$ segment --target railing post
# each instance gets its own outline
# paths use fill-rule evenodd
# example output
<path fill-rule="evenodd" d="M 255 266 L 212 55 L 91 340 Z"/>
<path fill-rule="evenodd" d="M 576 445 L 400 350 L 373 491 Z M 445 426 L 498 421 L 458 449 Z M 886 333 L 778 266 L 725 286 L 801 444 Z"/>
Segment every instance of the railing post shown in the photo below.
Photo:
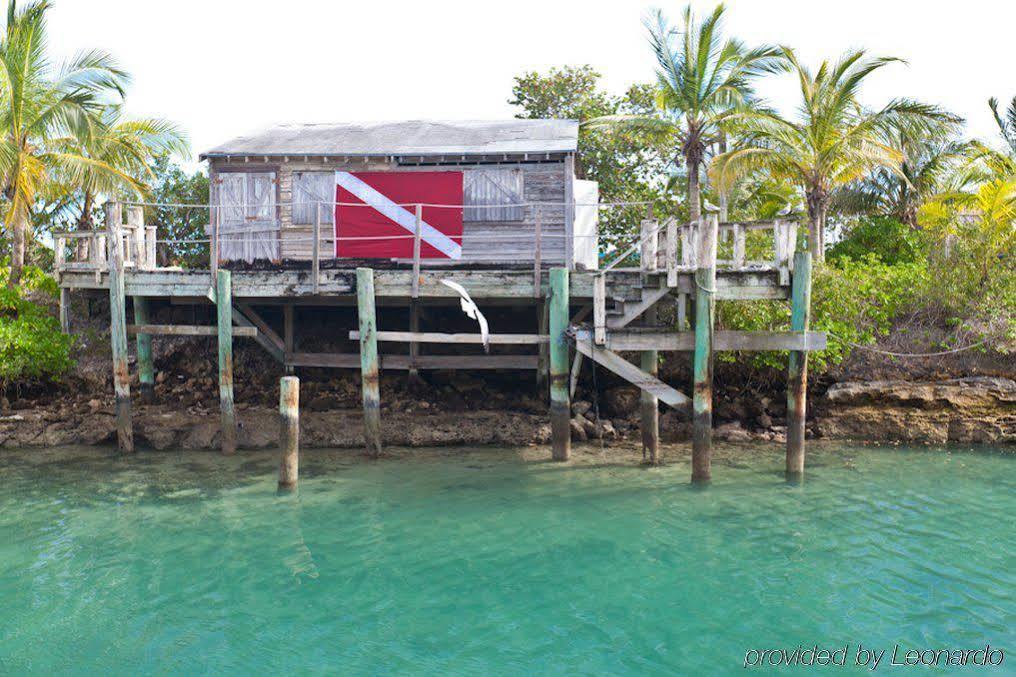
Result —
<path fill-rule="evenodd" d="M 716 278 L 716 258 L 718 227 L 718 218 L 713 214 L 700 220 L 698 252 L 698 267 L 695 272 L 696 295 L 695 308 L 695 345 L 693 363 L 694 376 L 693 399 L 693 437 L 692 482 L 705 482 L 711 480 L 712 401 L 714 301 Z"/>
<path fill-rule="evenodd" d="M 118 446 L 122 453 L 134 453 L 134 446 L 131 415 L 130 389 L 126 324 L 124 266 L 123 261 L 122 216 L 121 204 L 114 202 L 106 202 L 105 213 L 108 236 L 109 282 L 111 326 L 111 343 L 113 359 L 113 371 L 116 407 L 116 423 Z"/>
<path fill-rule="evenodd" d="M 735 270 L 739 270 L 745 267 L 745 248 L 746 232 L 744 227 L 740 224 L 735 224 L 733 227 L 733 266 Z"/>
<path fill-rule="evenodd" d="M 786 472 L 789 478 L 798 477 L 804 473 L 807 379 L 807 351 L 790 351 L 788 372 Z M 791 331 L 804 333 L 808 331 L 810 315 L 811 277 L 812 260 L 810 252 L 802 251 L 795 254 L 792 287 L 792 302 Z"/>
<path fill-rule="evenodd" d="M 678 237 L 678 228 L 676 219 L 672 217 L 667 221 L 666 230 L 666 260 L 667 282 L 668 287 L 673 288 L 678 287 L 678 266 L 677 259 Z"/>
<path fill-rule="evenodd" d="M 640 235 L 641 247 L 641 267 L 643 272 L 652 272 L 657 270 L 658 240 L 657 233 L 653 232 L 656 224 L 653 220 L 645 219 L 641 223 Z"/>
<path fill-rule="evenodd" d="M 552 459 L 558 461 L 568 460 L 570 453 L 570 433 L 569 372 L 569 346 L 567 332 L 569 324 L 569 270 L 563 267 L 550 269 L 550 306 L 549 321 L 550 351 L 550 386 L 551 404 L 550 409 L 552 436 Z"/>
<path fill-rule="evenodd" d="M 318 295 L 320 287 L 320 238 L 321 216 L 321 205 L 315 201 L 315 216 L 313 229 L 312 258 L 313 293 Z"/>
<path fill-rule="evenodd" d="M 421 271 L 421 248 L 423 213 L 423 204 L 416 204 L 415 211 L 413 249 L 413 265 L 411 285 L 410 314 L 410 332 L 419 332 L 419 290 Z M 409 344 L 410 363 L 409 374 L 409 380 L 414 382 L 419 380 L 419 374 L 416 365 L 419 354 L 419 344 L 414 341 Z"/>
<path fill-rule="evenodd" d="M 127 212 L 127 221 L 130 228 L 129 237 L 132 242 L 134 251 L 132 260 L 135 269 L 138 270 L 145 268 L 143 264 L 145 255 L 147 251 L 145 243 L 145 234 L 143 220 L 143 208 L 139 206 L 129 206 Z"/>
<path fill-rule="evenodd" d="M 219 239 L 221 220 L 221 214 L 222 210 L 220 206 L 213 206 L 211 209 L 211 240 L 209 249 L 210 263 L 210 271 L 213 283 L 215 283 L 218 267 L 220 255 L 219 248 Z"/>
<path fill-rule="evenodd" d="M 146 233 L 146 254 L 147 268 L 150 270 L 157 268 L 157 227 L 153 225 L 145 227 Z"/>
<path fill-rule="evenodd" d="M 234 404 L 233 377 L 232 310 L 231 275 L 230 270 L 219 270 L 216 274 L 216 301 L 218 328 L 219 387 L 221 420 L 221 450 L 223 454 L 230 455 L 236 452 L 236 424 Z"/>
<path fill-rule="evenodd" d="M 534 236 L 534 298 L 542 298 L 541 284 L 542 280 L 542 211 L 540 205 L 534 205 L 534 216 L 535 229 Z"/>
<path fill-rule="evenodd" d="M 362 395 L 364 414 L 364 435 L 366 448 L 369 455 L 377 458 L 381 453 L 380 403 L 379 380 L 379 362 L 377 346 L 374 281 L 374 271 L 369 268 L 357 268 L 357 291 L 362 387 Z"/>
<path fill-rule="evenodd" d="M 299 379 L 294 376 L 285 376 L 280 379 L 280 439 L 279 443 L 281 456 L 279 472 L 278 491 L 290 491 L 296 488 L 298 481 L 299 451 Z"/>

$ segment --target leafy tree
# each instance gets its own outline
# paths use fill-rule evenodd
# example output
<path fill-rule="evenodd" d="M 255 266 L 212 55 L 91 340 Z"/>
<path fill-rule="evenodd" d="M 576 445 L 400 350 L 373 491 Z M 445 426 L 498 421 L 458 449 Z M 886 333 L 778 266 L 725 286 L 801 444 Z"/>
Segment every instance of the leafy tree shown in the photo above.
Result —
<path fill-rule="evenodd" d="M 847 236 L 829 249 L 828 256 L 830 261 L 842 258 L 861 260 L 868 256 L 875 257 L 884 264 L 912 263 L 925 260 L 927 255 L 927 238 L 925 234 L 890 216 L 866 216 L 861 218 L 850 230 Z"/>
<path fill-rule="evenodd" d="M 32 208 L 36 199 L 54 188 L 49 182 L 51 175 L 59 174 L 65 186 L 83 184 L 87 175 L 100 176 L 130 184 L 134 179 L 114 167 L 72 150 L 73 142 L 87 142 L 94 134 L 93 122 L 107 95 L 122 96 L 128 77 L 107 54 L 95 50 L 82 53 L 54 73 L 47 56 L 46 12 L 50 6 L 49 0 L 38 0 L 18 9 L 14 0 L 9 1 L 5 30 L 0 45 L 0 184 L 6 204 L 4 223 L 11 239 L 10 286 L 18 285 L 24 261 Z"/>
<path fill-rule="evenodd" d="M 639 133 L 676 140 L 686 173 L 688 214 L 691 221 L 701 217 L 701 172 L 709 145 L 725 143 L 723 124 L 730 112 L 753 103 L 752 79 L 762 74 L 779 71 L 784 67 L 780 51 L 770 45 L 748 49 L 739 40 L 722 38 L 722 19 L 725 7 L 721 4 L 701 23 L 697 22 L 689 6 L 685 9 L 681 28 L 671 26 L 662 12 L 658 12 L 647 22 L 650 44 L 657 62 L 654 109 L 651 114 L 627 114 L 603 116 L 590 123 L 595 128 Z"/>
<path fill-rule="evenodd" d="M 577 177 L 597 181 L 602 203 L 657 201 L 667 198 L 666 177 L 672 164 L 672 142 L 654 135 L 636 133 L 621 135 L 595 134 L 587 126 L 580 126 L 575 172 Z M 647 114 L 652 108 L 652 88 L 647 85 L 634 85 L 622 96 L 612 96 L 600 88 L 600 74 L 589 65 L 574 67 L 553 68 L 546 73 L 529 72 L 515 78 L 510 104 L 521 107 L 520 118 L 544 118 L 573 119 L 582 123 L 605 115 L 624 114 Z M 623 235 L 644 216 L 644 211 L 636 208 L 608 208 L 601 212 L 601 233 L 608 241 Z"/>
<path fill-rule="evenodd" d="M 915 130 L 958 121 L 935 106 L 898 98 L 874 113 L 863 109 L 857 99 L 860 87 L 870 74 L 897 60 L 893 58 L 866 58 L 863 50 L 850 51 L 834 64 L 824 61 L 815 73 L 799 62 L 792 49 L 784 47 L 781 52 L 798 78 L 801 96 L 797 119 L 789 120 L 774 112 L 759 108 L 737 111 L 730 116 L 742 137 L 743 145 L 715 158 L 711 171 L 719 185 L 729 185 L 740 177 L 760 173 L 778 181 L 788 181 L 798 185 L 804 194 L 809 220 L 809 247 L 816 260 L 823 260 L 826 224 L 833 198 L 837 192 L 864 178 L 870 172 L 881 168 L 902 175 L 903 153 L 891 145 L 889 135 L 904 124 Z"/>
<path fill-rule="evenodd" d="M 1002 138 L 1008 146 L 1010 154 L 1016 158 L 1016 96 L 1012 99 L 1007 110 L 1000 114 L 998 109 L 999 103 L 997 99 L 993 97 L 989 100 L 989 105 L 998 126 Z"/>
<path fill-rule="evenodd" d="M 157 253 L 160 265 L 178 265 L 184 267 L 207 267 L 209 252 L 208 243 L 194 242 L 208 238 L 205 228 L 209 221 L 209 209 L 205 207 L 182 207 L 174 205 L 207 205 L 209 201 L 209 178 L 202 170 L 189 174 L 172 162 L 168 155 L 160 155 L 154 162 L 151 170 L 154 177 L 149 195 L 152 203 L 165 206 L 147 206 L 145 223 L 156 226 L 158 238 L 168 242 L 160 247 Z"/>

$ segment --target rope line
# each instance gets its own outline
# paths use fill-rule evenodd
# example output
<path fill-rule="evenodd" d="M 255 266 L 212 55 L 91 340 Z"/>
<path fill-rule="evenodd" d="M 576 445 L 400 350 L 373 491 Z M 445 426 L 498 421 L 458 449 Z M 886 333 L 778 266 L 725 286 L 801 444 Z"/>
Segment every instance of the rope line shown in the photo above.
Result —
<path fill-rule="evenodd" d="M 943 356 L 967 351 L 987 344 L 989 340 L 985 339 L 978 342 L 957 348 L 935 352 L 921 353 L 904 353 L 879 349 L 874 347 L 860 344 L 842 338 L 831 332 L 826 332 L 828 336 L 835 339 L 843 344 L 857 349 L 887 356 L 905 358 L 923 358 Z"/>

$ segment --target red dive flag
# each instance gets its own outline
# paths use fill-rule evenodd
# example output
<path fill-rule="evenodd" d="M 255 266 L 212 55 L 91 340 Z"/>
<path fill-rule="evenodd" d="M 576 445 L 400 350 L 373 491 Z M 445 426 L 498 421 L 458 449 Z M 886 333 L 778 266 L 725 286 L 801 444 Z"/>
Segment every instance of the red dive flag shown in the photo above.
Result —
<path fill-rule="evenodd" d="M 349 172 L 337 171 L 335 220 L 336 256 L 350 258 L 412 258 L 415 223 L 415 204 L 422 203 L 421 258 L 460 258 L 463 227 L 463 173 L 451 171 L 417 172 Z M 454 205 L 446 207 L 426 205 Z"/>

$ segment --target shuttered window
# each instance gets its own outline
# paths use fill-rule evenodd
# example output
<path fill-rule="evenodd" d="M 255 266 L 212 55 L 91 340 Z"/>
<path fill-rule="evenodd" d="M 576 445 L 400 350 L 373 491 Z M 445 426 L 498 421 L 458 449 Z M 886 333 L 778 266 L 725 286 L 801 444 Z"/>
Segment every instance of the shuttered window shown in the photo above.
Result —
<path fill-rule="evenodd" d="M 497 168 L 470 168 L 463 171 L 464 209 L 464 221 L 504 222 L 523 221 L 525 214 L 523 184 L 523 174 L 520 168 L 501 167 Z"/>
<path fill-rule="evenodd" d="M 312 225 L 315 221 L 314 209 L 321 203 L 327 203 L 321 205 L 321 223 L 331 225 L 334 217 L 335 185 L 335 172 L 294 172 L 292 187 L 292 221 L 294 225 Z"/>

